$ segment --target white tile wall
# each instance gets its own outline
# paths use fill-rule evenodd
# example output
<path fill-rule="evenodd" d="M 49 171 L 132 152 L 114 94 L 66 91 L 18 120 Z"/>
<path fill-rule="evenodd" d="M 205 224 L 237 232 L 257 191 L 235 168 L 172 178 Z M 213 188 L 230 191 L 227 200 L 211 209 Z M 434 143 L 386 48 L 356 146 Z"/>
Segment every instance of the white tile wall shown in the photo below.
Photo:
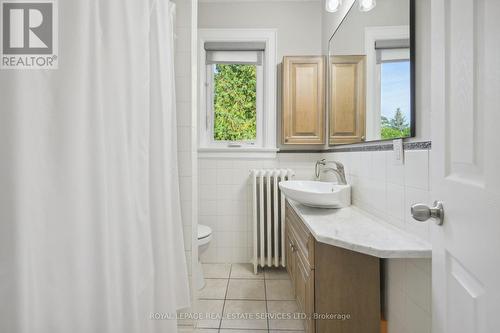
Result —
<path fill-rule="evenodd" d="M 410 208 L 412 204 L 420 202 L 430 204 L 429 155 L 429 150 L 405 151 L 405 165 L 394 165 L 392 151 L 384 152 L 366 152 L 332 153 L 325 154 L 325 158 L 342 162 L 345 166 L 348 181 L 353 185 L 352 199 L 353 204 L 406 231 L 429 241 L 430 237 L 429 223 L 415 223 L 410 214 Z M 385 261 L 386 292 L 385 297 L 389 333 L 430 333 L 431 329 L 431 259 L 391 259 Z"/>
<path fill-rule="evenodd" d="M 385 220 L 406 231 L 417 235 L 426 240 L 430 240 L 428 224 L 415 222 L 410 216 L 410 205 L 419 202 L 430 204 L 429 165 L 429 150 L 414 150 L 405 152 L 405 165 L 394 165 L 392 151 L 374 152 L 361 152 L 331 153 L 325 154 L 325 159 L 341 161 L 345 165 L 346 175 L 349 181 L 353 186 L 353 194 L 352 198 L 353 204 Z M 334 179 L 334 175 L 326 175 L 326 179 Z"/>
<path fill-rule="evenodd" d="M 253 236 L 251 196 L 252 190 L 249 183 L 250 168 L 292 168 L 296 174 L 295 179 L 314 179 L 314 163 L 320 158 L 321 154 L 300 154 L 290 153 L 288 154 L 279 154 L 277 159 L 259 159 L 255 160 L 239 159 L 199 159 L 199 182 L 198 186 L 199 208 L 199 223 L 210 226 L 213 230 L 213 238 L 208 250 L 201 258 L 203 262 L 216 263 L 231 263 L 250 262 L 253 251 L 252 246 Z"/>

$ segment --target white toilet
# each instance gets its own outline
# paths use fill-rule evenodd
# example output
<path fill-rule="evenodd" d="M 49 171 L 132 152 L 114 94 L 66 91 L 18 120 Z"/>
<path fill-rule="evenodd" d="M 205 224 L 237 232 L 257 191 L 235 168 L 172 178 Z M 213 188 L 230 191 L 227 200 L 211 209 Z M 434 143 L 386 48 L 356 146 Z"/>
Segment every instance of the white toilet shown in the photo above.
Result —
<path fill-rule="evenodd" d="M 198 271 L 196 275 L 196 287 L 201 290 L 205 285 L 205 281 L 202 266 L 200 260 L 201 254 L 205 252 L 208 248 L 210 242 L 212 238 L 212 230 L 209 226 L 199 224 L 198 227 L 198 260 L 197 269 Z"/>

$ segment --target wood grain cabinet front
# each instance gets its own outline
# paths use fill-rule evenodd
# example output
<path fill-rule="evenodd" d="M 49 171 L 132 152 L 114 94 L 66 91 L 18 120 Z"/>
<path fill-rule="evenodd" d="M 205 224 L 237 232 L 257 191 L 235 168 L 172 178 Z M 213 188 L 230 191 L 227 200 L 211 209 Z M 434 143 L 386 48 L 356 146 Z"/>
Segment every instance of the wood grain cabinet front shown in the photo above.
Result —
<path fill-rule="evenodd" d="M 329 145 L 340 144 L 358 143 L 365 141 L 366 137 L 365 129 L 366 117 L 365 92 L 365 56 L 334 56 L 330 58 L 330 79 L 329 96 L 330 100 L 329 107 Z"/>
<path fill-rule="evenodd" d="M 286 242 L 285 246 L 286 264 L 286 268 L 289 275 L 292 281 L 292 285 L 294 285 L 295 281 L 295 267 L 296 263 L 295 262 L 294 252 L 295 244 L 294 246 L 295 239 L 292 234 L 292 232 L 290 228 L 286 228 Z"/>
<path fill-rule="evenodd" d="M 286 251 L 287 269 L 291 279 L 295 297 L 300 311 L 307 316 L 304 322 L 304 328 L 307 333 L 330 333 L 334 332 L 351 333 L 380 333 L 380 274 L 378 258 L 329 245 L 317 242 L 290 204 L 286 203 Z"/>
<path fill-rule="evenodd" d="M 304 233 L 300 221 L 293 211 L 287 207 L 286 216 L 286 246 L 287 270 L 290 276 L 297 304 L 300 312 L 306 314 L 306 319 L 304 322 L 304 330 L 309 333 L 315 332 L 313 316 L 314 312 L 314 271 L 309 262 L 314 260 L 314 252 L 307 249 L 308 240 L 311 235 L 310 233 Z M 313 247 L 315 243 L 311 243 Z"/>
<path fill-rule="evenodd" d="M 296 274 L 294 287 L 295 287 L 296 300 L 300 309 L 306 316 L 304 324 L 306 332 L 315 332 L 315 322 L 312 317 L 314 314 L 314 300 L 315 296 L 314 291 L 314 270 L 307 265 L 302 254 L 299 249 L 296 255 Z"/>
<path fill-rule="evenodd" d="M 316 145 L 325 144 L 326 138 L 325 131 L 325 61 L 323 56 L 286 56 L 283 60 L 283 78 L 282 85 L 283 89 L 282 116 L 282 145 Z"/>

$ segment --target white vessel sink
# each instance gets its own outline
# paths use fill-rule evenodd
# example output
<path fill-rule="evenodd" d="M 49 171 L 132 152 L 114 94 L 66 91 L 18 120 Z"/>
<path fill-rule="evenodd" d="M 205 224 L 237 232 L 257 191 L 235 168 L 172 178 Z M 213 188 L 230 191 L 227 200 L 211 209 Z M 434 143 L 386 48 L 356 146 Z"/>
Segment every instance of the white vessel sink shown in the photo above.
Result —
<path fill-rule="evenodd" d="M 308 206 L 320 208 L 341 208 L 350 206 L 351 202 L 351 185 L 341 185 L 329 182 L 311 181 L 284 181 L 279 183 L 279 187 L 287 198 Z"/>

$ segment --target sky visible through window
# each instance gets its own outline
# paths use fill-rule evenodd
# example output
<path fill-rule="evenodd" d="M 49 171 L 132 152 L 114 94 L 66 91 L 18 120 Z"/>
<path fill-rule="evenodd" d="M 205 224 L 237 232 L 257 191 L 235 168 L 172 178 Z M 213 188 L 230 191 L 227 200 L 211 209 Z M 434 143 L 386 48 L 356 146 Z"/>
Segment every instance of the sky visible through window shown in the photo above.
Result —
<path fill-rule="evenodd" d="M 410 105 L 411 101 L 410 86 L 410 61 L 400 61 L 396 62 L 384 62 L 381 67 L 381 114 L 391 120 L 395 115 L 397 109 L 400 108 L 407 122 L 410 123 Z"/>

